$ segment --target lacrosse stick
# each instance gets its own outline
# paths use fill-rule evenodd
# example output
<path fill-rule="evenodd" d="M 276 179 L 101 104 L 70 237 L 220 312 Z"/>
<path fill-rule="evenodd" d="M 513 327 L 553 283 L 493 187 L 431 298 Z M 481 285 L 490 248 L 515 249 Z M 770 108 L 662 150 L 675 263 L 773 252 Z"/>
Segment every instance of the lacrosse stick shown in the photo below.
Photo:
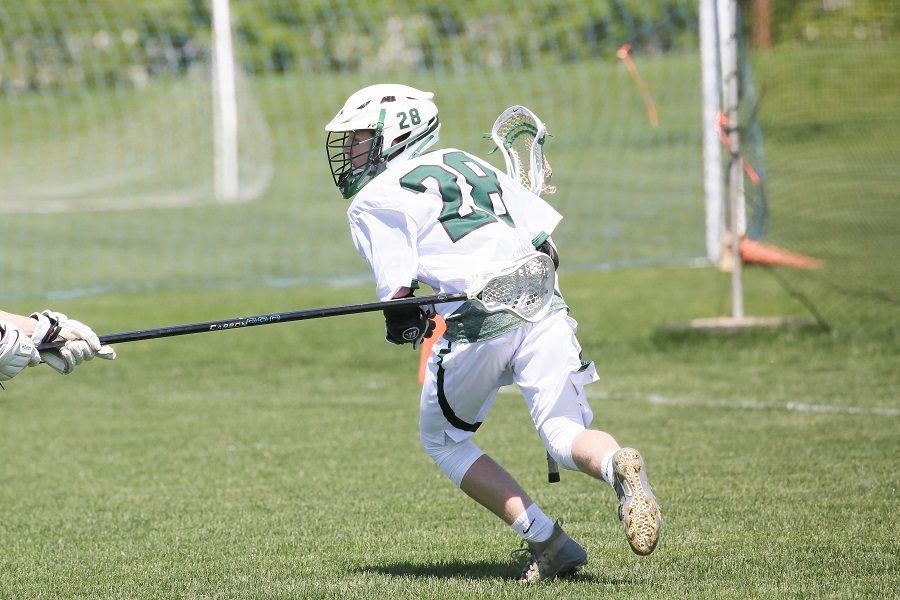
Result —
<path fill-rule="evenodd" d="M 498 116 L 493 125 L 490 136 L 505 159 L 507 174 L 537 195 L 553 194 L 557 191 L 554 186 L 549 185 L 549 181 L 552 176 L 552 169 L 543 151 L 543 144 L 548 133 L 544 124 L 535 113 L 523 106 L 515 105 L 507 109 Z"/>
<path fill-rule="evenodd" d="M 460 301 L 471 301 L 489 312 L 508 311 L 528 321 L 537 321 L 548 312 L 554 289 L 554 267 L 551 259 L 538 251 L 526 255 L 508 268 L 489 276 L 475 278 L 469 292 L 447 293 L 360 304 L 318 308 L 282 313 L 274 313 L 150 329 L 130 331 L 98 336 L 103 345 L 151 339 L 234 329 L 327 317 L 377 311 L 405 306 L 419 306 Z M 36 346 L 40 352 L 60 348 L 65 342 L 51 342 Z"/>
<path fill-rule="evenodd" d="M 552 169 L 543 151 L 543 146 L 548 133 L 544 124 L 535 113 L 523 106 L 513 105 L 499 115 L 492 126 L 491 137 L 504 158 L 508 175 L 519 182 L 533 193 L 539 195 L 550 195 L 556 192 L 555 186 L 548 185 L 552 174 Z M 560 482 L 559 466 L 548 452 L 546 456 L 548 469 L 548 482 L 553 483 Z"/>

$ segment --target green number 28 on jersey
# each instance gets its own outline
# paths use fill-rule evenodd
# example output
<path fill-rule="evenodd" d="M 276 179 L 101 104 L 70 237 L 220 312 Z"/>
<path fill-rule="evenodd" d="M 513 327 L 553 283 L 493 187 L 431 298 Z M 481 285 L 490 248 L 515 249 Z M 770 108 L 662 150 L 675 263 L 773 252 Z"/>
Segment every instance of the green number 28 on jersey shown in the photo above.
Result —
<path fill-rule="evenodd" d="M 435 179 L 444 205 L 439 220 L 454 243 L 475 229 L 499 220 L 514 228 L 515 225 L 507 210 L 502 198 L 502 190 L 496 176 L 492 171 L 483 169 L 464 152 L 450 152 L 443 156 L 443 165 L 422 165 L 413 169 L 400 179 L 400 183 L 403 188 L 419 193 L 425 192 L 427 188 L 423 183 L 429 179 Z M 471 192 L 462 190 L 457 182 L 458 175 L 462 176 L 471 187 Z"/>

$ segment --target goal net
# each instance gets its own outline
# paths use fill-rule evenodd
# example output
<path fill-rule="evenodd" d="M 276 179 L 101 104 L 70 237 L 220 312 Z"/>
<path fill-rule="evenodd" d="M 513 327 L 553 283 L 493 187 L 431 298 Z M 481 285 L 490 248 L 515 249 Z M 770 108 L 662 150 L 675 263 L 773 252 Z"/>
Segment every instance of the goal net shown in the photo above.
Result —
<path fill-rule="evenodd" d="M 309 281 L 366 281 L 367 272 L 346 236 L 345 205 L 331 181 L 325 159 L 323 126 L 353 91 L 374 82 L 394 81 L 433 91 L 442 115 L 442 144 L 468 150 L 504 165 L 483 135 L 503 108 L 522 103 L 541 115 L 550 133 L 545 149 L 552 162 L 557 193 L 549 199 L 566 218 L 553 237 L 566 249 L 563 270 L 600 270 L 639 265 L 688 264 L 705 260 L 700 66 L 696 0 L 523 2 L 426 0 L 304 0 L 232 0 L 229 4 L 233 53 L 234 143 L 237 195 L 225 198 L 216 192 L 217 161 L 221 161 L 221 83 L 213 77 L 218 36 L 214 31 L 216 0 L 21 0 L 0 4 L 0 266 L 7 298 L 180 287 L 199 288 L 259 285 L 293 285 Z"/>
<path fill-rule="evenodd" d="M 742 122 L 749 135 L 760 130 L 766 135 L 767 189 L 770 213 L 766 242 L 816 259 L 822 265 L 815 269 L 770 268 L 778 280 L 832 327 L 865 324 L 881 334 L 896 335 L 900 321 L 900 169 L 900 62 L 900 5 L 892 0 L 802 0 L 795 2 L 769 2 L 769 15 L 754 14 L 751 5 L 745 6 L 745 34 L 755 80 L 755 95 L 748 100 Z M 746 185 L 752 191 L 759 187 L 749 181 Z"/>
<path fill-rule="evenodd" d="M 177 4 L 183 4 L 185 14 L 190 3 L 92 1 L 71 2 L 18 1 L 0 8 L 0 124 L 4 132 L 3 159 L 0 163 L 0 211 L 7 213 L 81 212 L 95 210 L 126 210 L 203 204 L 213 199 L 213 86 L 210 45 L 179 26 Z M 267 122 L 246 87 L 239 84 L 242 179 L 243 186 L 236 200 L 253 200 L 266 188 L 272 165 Z"/>

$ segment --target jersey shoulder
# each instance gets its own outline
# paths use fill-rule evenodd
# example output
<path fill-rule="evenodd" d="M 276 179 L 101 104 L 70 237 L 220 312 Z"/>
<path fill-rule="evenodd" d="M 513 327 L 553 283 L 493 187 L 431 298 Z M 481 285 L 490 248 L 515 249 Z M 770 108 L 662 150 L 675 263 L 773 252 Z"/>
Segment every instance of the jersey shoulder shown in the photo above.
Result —
<path fill-rule="evenodd" d="M 414 201 L 417 194 L 414 183 L 406 178 L 417 169 L 424 167 L 434 167 L 439 168 L 445 165 L 444 158 L 447 154 L 463 151 L 451 148 L 435 150 L 422 155 L 393 165 L 389 165 L 387 169 L 371 180 L 354 198 L 347 213 L 352 214 L 374 209 L 402 209 L 407 202 Z M 428 177 L 426 172 L 422 177 Z"/>

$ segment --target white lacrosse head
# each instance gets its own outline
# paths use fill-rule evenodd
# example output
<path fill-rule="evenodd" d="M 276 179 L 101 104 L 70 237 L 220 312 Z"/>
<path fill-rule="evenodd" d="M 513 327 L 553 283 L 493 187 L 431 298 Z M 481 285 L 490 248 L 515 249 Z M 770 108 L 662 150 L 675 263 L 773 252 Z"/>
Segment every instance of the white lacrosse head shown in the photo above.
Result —
<path fill-rule="evenodd" d="M 337 114 L 325 127 L 328 133 L 326 147 L 335 184 L 340 188 L 345 198 L 351 197 L 373 178 L 384 170 L 388 164 L 417 156 L 438 141 L 440 125 L 437 106 L 433 102 L 433 93 L 398 84 L 376 84 L 362 89 L 351 95 Z M 359 153 L 368 153 L 363 165 L 359 159 L 353 164 L 353 147 L 365 143 Z M 356 140 L 355 131 L 372 130 L 374 137 L 368 135 L 362 140 Z"/>
<path fill-rule="evenodd" d="M 507 310 L 528 321 L 537 322 L 547 314 L 555 289 L 555 268 L 551 258 L 540 252 L 534 252 L 526 255 L 511 266 L 499 272 L 484 275 L 472 281 L 468 287 L 470 291 L 470 300 L 479 304 L 488 312 Z"/>
<path fill-rule="evenodd" d="M 555 193 L 556 188 L 547 184 L 552 175 L 552 170 L 543 152 L 543 146 L 548 133 L 544 124 L 535 113 L 523 106 L 515 105 L 505 110 L 494 122 L 491 133 L 491 137 L 503 155 L 506 165 L 507 174 L 518 181 L 525 187 L 538 195 Z"/>

